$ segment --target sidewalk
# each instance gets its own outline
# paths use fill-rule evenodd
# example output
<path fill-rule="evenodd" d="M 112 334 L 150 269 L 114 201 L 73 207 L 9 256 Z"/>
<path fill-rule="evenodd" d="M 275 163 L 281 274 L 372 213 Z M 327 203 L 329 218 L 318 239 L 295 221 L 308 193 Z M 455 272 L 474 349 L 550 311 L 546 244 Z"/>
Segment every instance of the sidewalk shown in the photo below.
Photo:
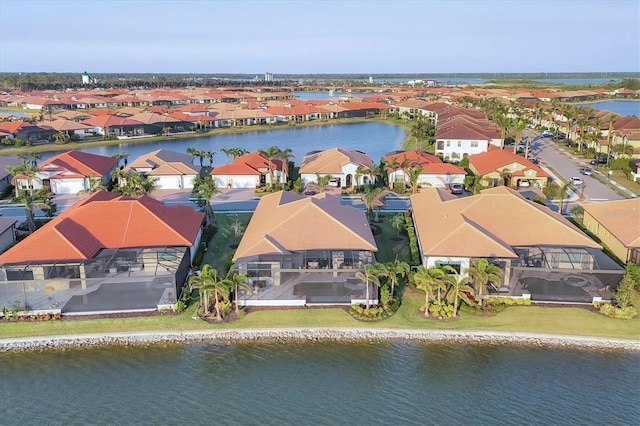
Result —
<path fill-rule="evenodd" d="M 640 196 L 617 182 L 615 180 L 609 179 L 609 177 L 597 169 L 592 172 L 600 177 L 601 177 L 604 182 L 609 185 L 613 186 L 619 190 L 629 198 L 636 198 L 640 197 Z"/>

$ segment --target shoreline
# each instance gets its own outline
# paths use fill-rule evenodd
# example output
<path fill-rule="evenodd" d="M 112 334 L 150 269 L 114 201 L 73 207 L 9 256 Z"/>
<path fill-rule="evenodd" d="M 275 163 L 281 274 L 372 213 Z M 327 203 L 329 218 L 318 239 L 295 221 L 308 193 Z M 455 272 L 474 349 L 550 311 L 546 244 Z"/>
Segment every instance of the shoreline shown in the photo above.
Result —
<path fill-rule="evenodd" d="M 281 342 L 294 341 L 387 341 L 394 340 L 434 342 L 472 343 L 496 345 L 503 344 L 542 347 L 561 347 L 603 350 L 616 350 L 640 352 L 640 340 L 536 333 L 512 332 L 500 332 L 484 330 L 427 330 L 405 329 L 379 329 L 332 327 L 291 327 L 289 328 L 265 328 L 218 330 L 199 330 L 176 332 L 167 331 L 106 333 L 10 338 L 0 339 L 0 353 L 87 347 L 98 347 L 110 345 L 146 345 L 162 343 L 232 342 L 269 340 Z"/>

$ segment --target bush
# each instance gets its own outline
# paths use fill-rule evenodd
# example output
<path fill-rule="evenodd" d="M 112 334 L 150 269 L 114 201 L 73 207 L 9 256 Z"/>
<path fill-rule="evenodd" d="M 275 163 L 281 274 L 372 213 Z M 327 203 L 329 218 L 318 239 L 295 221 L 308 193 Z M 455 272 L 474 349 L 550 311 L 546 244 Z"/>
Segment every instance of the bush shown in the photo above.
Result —
<path fill-rule="evenodd" d="M 364 305 L 351 305 L 349 313 L 353 318 L 363 321 L 375 321 L 387 319 L 393 315 L 398 309 L 400 305 L 400 298 L 395 298 L 389 305 L 381 304 L 371 307 L 367 310 Z"/>
<path fill-rule="evenodd" d="M 633 297 L 633 293 L 635 284 L 633 279 L 630 274 L 625 274 L 625 275 L 618 285 L 615 292 L 615 298 L 619 307 L 624 308 L 632 305 Z"/>
<path fill-rule="evenodd" d="M 636 264 L 632 262 L 630 262 L 626 265 L 625 270 L 626 268 L 626 274 L 630 276 L 633 281 L 636 288 L 636 289 L 640 290 L 640 265 Z"/>
<path fill-rule="evenodd" d="M 436 301 L 432 301 L 429 306 L 429 314 L 435 317 L 447 319 L 452 317 L 454 312 L 454 307 L 444 302 L 439 303 Z"/>
<path fill-rule="evenodd" d="M 405 218 L 406 220 L 406 230 L 408 235 L 411 254 L 411 266 L 416 266 L 420 264 L 420 257 L 418 249 L 417 239 L 411 216 L 408 213 Z"/>
<path fill-rule="evenodd" d="M 545 205 L 546 198 L 545 196 L 537 195 L 536 194 L 533 201 L 539 204 L 544 205 Z"/>
<path fill-rule="evenodd" d="M 621 307 L 616 307 L 610 304 L 606 303 L 600 307 L 600 313 L 611 318 L 620 319 L 631 319 L 637 316 L 638 312 L 635 308 L 631 306 Z"/>

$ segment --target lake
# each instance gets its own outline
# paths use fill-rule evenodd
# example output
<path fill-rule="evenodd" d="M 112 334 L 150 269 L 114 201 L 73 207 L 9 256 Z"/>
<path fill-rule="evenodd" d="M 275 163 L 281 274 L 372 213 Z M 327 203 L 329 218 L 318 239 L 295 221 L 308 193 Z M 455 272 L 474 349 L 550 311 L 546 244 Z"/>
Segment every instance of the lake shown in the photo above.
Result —
<path fill-rule="evenodd" d="M 388 151 L 399 150 L 407 135 L 407 131 L 397 126 L 376 122 L 367 122 L 363 123 L 329 124 L 318 126 L 292 127 L 284 126 L 280 129 L 233 134 L 215 135 L 215 130 L 208 136 L 162 140 L 148 143 L 126 144 L 107 146 L 89 146 L 80 150 L 106 156 L 111 156 L 117 153 L 125 152 L 129 154 L 129 161 L 143 154 L 159 149 L 166 149 L 183 153 L 190 147 L 218 152 L 214 158 L 214 165 L 225 164 L 226 156 L 220 152 L 221 148 L 239 147 L 251 152 L 273 146 L 292 149 L 295 156 L 293 160 L 298 165 L 306 153 L 315 150 L 324 150 L 335 147 L 365 152 L 377 163 Z M 56 153 L 46 153 L 42 158 L 48 158 Z"/>
<path fill-rule="evenodd" d="M 335 425 L 476 424 L 480 425 L 525 424 L 551 424 L 574 425 L 597 424 L 635 425 L 640 415 L 640 353 L 628 352 L 478 344 L 389 341 L 383 342 L 297 342 L 279 343 L 259 342 L 170 344 L 145 347 L 103 347 L 0 354 L 0 371 L 3 393 L 0 399 L 0 423 L 10 425 L 74 424 L 114 424 Z"/>
<path fill-rule="evenodd" d="M 612 101 L 604 101 L 591 103 L 579 104 L 576 105 L 580 106 L 587 106 L 595 109 L 607 111 L 615 113 L 621 116 L 626 116 L 635 115 L 636 117 L 640 117 L 640 101 L 626 101 L 614 100 Z"/>

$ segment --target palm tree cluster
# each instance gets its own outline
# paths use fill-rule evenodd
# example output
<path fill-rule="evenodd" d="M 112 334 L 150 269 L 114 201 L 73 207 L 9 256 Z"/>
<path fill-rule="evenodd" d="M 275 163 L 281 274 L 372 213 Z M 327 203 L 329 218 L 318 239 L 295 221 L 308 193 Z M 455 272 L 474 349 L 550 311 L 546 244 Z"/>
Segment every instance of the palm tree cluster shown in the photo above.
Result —
<path fill-rule="evenodd" d="M 112 173 L 112 178 L 116 186 L 115 191 L 122 195 L 136 197 L 134 196 L 146 195 L 150 195 L 154 188 L 158 179 L 150 176 L 145 176 L 142 174 L 132 170 L 126 171 L 121 168 L 116 168 Z"/>
<path fill-rule="evenodd" d="M 238 294 L 241 289 L 250 291 L 249 281 L 246 275 L 235 273 L 232 267 L 225 277 L 220 276 L 217 270 L 206 263 L 201 270 L 197 272 L 189 278 L 189 291 L 198 290 L 199 300 L 199 305 L 205 318 L 211 315 L 211 304 L 215 310 L 215 318 L 218 322 L 222 320 L 224 312 L 223 303 L 231 303 L 231 295 L 233 291 L 235 302 L 235 309 L 236 315 L 239 311 L 238 302 Z"/>
<path fill-rule="evenodd" d="M 420 265 L 411 278 L 416 288 L 425 292 L 425 316 L 429 317 L 432 311 L 441 312 L 439 308 L 445 302 L 453 307 L 452 316 L 457 317 L 461 300 L 471 306 L 479 304 L 484 308 L 486 304 L 483 300 L 486 293 L 486 286 L 490 284 L 495 286 L 501 281 L 502 270 L 485 259 L 476 259 L 466 274 L 460 274 L 458 270 L 449 265 L 438 266 L 430 268 Z M 434 303 L 430 302 L 433 297 Z"/>
<path fill-rule="evenodd" d="M 198 158 L 200 166 L 204 168 L 204 159 L 208 159 L 209 163 L 208 166 L 213 168 L 213 158 L 217 153 L 214 151 L 197 149 L 193 147 L 190 147 L 185 150 L 188 154 Z"/>
<path fill-rule="evenodd" d="M 267 159 L 269 172 L 270 182 L 269 180 L 272 189 L 276 189 L 274 177 L 275 166 L 273 162 L 275 160 L 280 160 L 282 164 L 282 189 L 286 189 L 286 187 L 289 175 L 289 170 L 291 159 L 295 157 L 292 150 L 289 148 L 282 149 L 277 146 L 271 146 L 265 150 L 259 150 L 260 155 Z"/>
<path fill-rule="evenodd" d="M 19 154 L 18 158 L 22 160 L 22 164 L 6 167 L 7 172 L 13 176 L 12 183 L 15 188 L 15 200 L 24 204 L 27 227 L 30 233 L 34 232 L 36 228 L 34 211 L 37 209 L 43 210 L 50 217 L 54 214 L 57 209 L 57 205 L 51 201 L 52 195 L 47 188 L 34 189 L 34 182 L 37 177 L 38 167 L 37 162 L 42 156 L 37 153 L 31 154 Z M 27 185 L 25 189 L 20 190 L 17 180 L 18 175 L 27 181 Z"/>
<path fill-rule="evenodd" d="M 356 273 L 356 277 L 362 281 L 365 286 L 366 311 L 371 308 L 370 297 L 371 284 L 377 288 L 384 286 L 389 286 L 391 301 L 394 301 L 396 289 L 400 281 L 400 277 L 405 278 L 409 278 L 410 266 L 406 263 L 397 260 L 393 262 L 370 264 L 365 265 L 363 270 Z"/>

